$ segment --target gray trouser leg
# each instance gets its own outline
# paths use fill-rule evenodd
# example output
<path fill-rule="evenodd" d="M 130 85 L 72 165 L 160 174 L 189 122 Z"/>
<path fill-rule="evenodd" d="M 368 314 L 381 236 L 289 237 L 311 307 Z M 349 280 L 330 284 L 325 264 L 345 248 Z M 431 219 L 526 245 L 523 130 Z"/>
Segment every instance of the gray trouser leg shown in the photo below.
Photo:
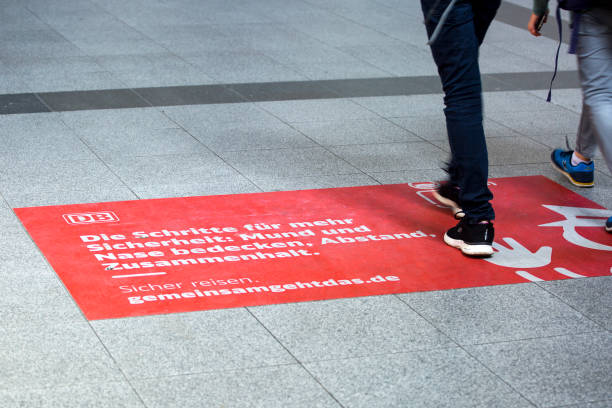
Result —
<path fill-rule="evenodd" d="M 577 50 L 578 64 L 583 93 L 583 110 L 576 143 L 576 151 L 587 157 L 593 157 L 596 145 L 598 145 L 607 164 L 608 168 L 612 171 L 612 10 L 595 9 L 583 14 L 581 18 Z"/>
<path fill-rule="evenodd" d="M 597 138 L 592 123 L 592 114 L 588 105 L 583 102 L 581 116 L 577 134 L 575 150 L 583 156 L 587 158 L 592 158 L 595 153 L 597 145 Z"/>

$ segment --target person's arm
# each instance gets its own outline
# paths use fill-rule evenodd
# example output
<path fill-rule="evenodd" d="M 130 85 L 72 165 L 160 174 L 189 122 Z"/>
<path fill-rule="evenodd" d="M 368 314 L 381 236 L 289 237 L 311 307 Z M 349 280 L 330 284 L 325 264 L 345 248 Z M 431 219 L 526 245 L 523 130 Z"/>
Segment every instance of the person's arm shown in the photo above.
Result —
<path fill-rule="evenodd" d="M 545 23 L 547 18 L 548 12 L 548 0 L 533 0 L 533 13 L 530 18 L 527 28 L 530 33 L 535 36 L 540 36 L 541 34 L 536 29 L 536 24 L 539 17 L 544 16 L 544 21 Z"/>

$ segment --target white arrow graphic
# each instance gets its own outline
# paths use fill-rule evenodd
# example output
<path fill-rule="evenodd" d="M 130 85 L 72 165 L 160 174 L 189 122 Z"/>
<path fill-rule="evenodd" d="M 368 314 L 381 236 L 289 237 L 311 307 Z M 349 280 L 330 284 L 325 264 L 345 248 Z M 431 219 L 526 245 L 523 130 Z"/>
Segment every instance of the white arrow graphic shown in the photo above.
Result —
<path fill-rule="evenodd" d="M 595 227 L 602 228 L 605 218 L 612 216 L 612 211 L 608 210 L 576 207 L 557 206 L 549 205 L 542 205 L 546 208 L 562 215 L 566 218 L 565 220 L 539 225 L 541 227 L 563 227 L 563 237 L 569 242 L 575 245 L 598 250 L 612 251 L 612 246 L 594 242 L 582 236 L 576 231 L 576 227 Z"/>

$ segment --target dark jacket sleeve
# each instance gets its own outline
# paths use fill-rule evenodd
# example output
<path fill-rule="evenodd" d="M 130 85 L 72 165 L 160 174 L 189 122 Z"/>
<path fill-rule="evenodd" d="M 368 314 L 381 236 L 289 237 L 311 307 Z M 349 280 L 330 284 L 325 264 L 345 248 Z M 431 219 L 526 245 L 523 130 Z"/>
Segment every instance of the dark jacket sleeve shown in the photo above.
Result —
<path fill-rule="evenodd" d="M 548 9 L 548 0 L 533 0 L 533 13 L 539 16 L 540 16 L 546 13 Z"/>

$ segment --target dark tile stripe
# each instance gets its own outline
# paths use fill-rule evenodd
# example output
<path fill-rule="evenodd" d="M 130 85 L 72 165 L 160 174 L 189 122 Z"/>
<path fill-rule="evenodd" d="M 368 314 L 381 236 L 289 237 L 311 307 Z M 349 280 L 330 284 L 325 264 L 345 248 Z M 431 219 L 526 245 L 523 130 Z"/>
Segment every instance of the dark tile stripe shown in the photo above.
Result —
<path fill-rule="evenodd" d="M 173 106 L 182 105 L 205 104 L 236 103 L 245 102 L 245 98 L 225 85 L 199 85 L 195 86 L 183 86 L 161 87 L 137 88 L 132 90 L 151 106 Z"/>
<path fill-rule="evenodd" d="M 134 108 L 142 107 L 274 101 L 404 95 L 431 94 L 442 93 L 439 78 L 433 76 L 397 77 L 282 82 L 225 84 L 102 90 L 34 93 L 0 95 L 0 114 L 32 113 L 58 111 Z M 552 75 L 550 72 L 491 73 L 483 75 L 483 86 L 485 91 L 511 91 L 548 89 Z M 496 20 L 524 29 L 531 13 L 529 9 L 503 1 Z M 559 72 L 555 84 L 555 88 L 579 88 L 577 73 L 573 71 Z M 544 36 L 557 39 L 556 24 L 551 17 L 543 32 Z M 567 34 L 570 28 L 564 27 Z"/>
<path fill-rule="evenodd" d="M 29 93 L 23 94 L 16 94 L 0 95 L 0 114 L 2 115 L 24 113 L 33 113 L 50 112 L 50 110 L 35 94 Z"/>
<path fill-rule="evenodd" d="M 67 111 L 128 108 L 147 107 L 152 105 L 130 89 L 112 89 L 110 90 L 105 90 L 54 92 L 38 93 L 37 95 L 50 107 L 52 111 Z"/>
<path fill-rule="evenodd" d="M 0 114 L 33 113 L 54 111 L 59 112 L 65 111 L 148 107 L 186 105 L 298 100 L 379 96 L 432 94 L 442 93 L 438 76 L 420 76 L 310 81 L 254 83 L 123 89 L 65 92 L 52 92 L 33 94 L 0 95 Z M 483 86 L 485 91 L 512 91 L 548 89 L 552 76 L 552 72 L 521 72 L 517 73 L 483 74 Z M 579 87 L 577 71 L 560 71 L 555 82 L 555 89 Z"/>

